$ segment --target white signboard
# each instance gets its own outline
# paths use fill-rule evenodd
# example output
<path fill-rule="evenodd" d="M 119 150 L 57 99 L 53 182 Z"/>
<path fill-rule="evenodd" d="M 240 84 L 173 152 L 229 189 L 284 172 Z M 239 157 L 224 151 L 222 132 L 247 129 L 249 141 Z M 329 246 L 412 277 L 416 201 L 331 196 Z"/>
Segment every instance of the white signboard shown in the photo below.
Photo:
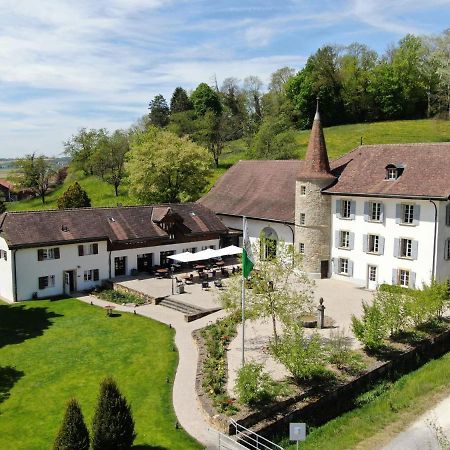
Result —
<path fill-rule="evenodd" d="M 290 423 L 290 430 L 289 428 L 290 434 L 290 440 L 293 441 L 304 441 L 306 438 L 306 424 L 304 423 Z"/>

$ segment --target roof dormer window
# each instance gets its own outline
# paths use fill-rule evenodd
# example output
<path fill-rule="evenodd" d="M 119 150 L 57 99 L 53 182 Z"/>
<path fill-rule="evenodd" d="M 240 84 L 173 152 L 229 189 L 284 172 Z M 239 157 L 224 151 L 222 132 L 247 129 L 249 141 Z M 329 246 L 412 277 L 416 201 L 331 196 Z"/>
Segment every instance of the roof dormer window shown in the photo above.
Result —
<path fill-rule="evenodd" d="M 404 169 L 403 165 L 398 165 L 390 164 L 386 166 L 386 180 L 393 181 L 397 180 L 401 175 L 402 174 Z"/>

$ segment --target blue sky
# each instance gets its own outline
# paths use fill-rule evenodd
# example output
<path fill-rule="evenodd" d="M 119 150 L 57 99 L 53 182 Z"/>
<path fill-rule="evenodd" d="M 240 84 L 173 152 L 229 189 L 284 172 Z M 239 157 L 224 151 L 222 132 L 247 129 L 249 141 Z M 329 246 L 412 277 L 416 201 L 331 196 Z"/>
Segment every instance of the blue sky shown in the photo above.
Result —
<path fill-rule="evenodd" d="M 147 111 L 148 101 L 161 92 L 168 100 L 176 85 L 191 89 L 201 82 L 212 83 L 215 74 L 219 84 L 225 78 L 231 76 L 242 79 L 249 75 L 257 75 L 266 83 L 274 70 L 287 65 L 297 69 L 301 68 L 308 56 L 326 43 L 348 44 L 355 41 L 365 43 L 380 53 L 407 33 L 422 34 L 438 33 L 450 26 L 450 0 L 245 0 L 38 0 L 0 0 L 0 157 L 14 157 L 33 152 L 56 155 L 63 151 L 62 143 L 81 127 L 127 128 Z"/>

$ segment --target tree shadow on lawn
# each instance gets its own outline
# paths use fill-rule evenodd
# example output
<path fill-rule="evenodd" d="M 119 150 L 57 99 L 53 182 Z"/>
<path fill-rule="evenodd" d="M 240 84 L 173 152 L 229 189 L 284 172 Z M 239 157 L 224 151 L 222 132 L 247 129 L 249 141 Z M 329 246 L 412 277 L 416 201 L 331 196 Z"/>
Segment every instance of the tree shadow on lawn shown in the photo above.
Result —
<path fill-rule="evenodd" d="M 132 448 L 132 450 L 170 450 L 166 447 L 158 446 L 154 446 L 146 444 L 141 444 L 139 445 L 134 445 Z"/>
<path fill-rule="evenodd" d="M 14 367 L 9 366 L 0 367 L 0 404 L 9 398 L 9 392 L 17 381 L 24 376 L 24 372 L 16 370 Z"/>
<path fill-rule="evenodd" d="M 62 317 L 62 315 L 53 312 L 43 307 L 25 307 L 25 305 L 16 306 L 0 305 L 0 348 L 7 345 L 18 344 L 23 342 L 28 339 L 43 335 L 44 331 L 52 325 L 52 319 L 58 317 Z"/>

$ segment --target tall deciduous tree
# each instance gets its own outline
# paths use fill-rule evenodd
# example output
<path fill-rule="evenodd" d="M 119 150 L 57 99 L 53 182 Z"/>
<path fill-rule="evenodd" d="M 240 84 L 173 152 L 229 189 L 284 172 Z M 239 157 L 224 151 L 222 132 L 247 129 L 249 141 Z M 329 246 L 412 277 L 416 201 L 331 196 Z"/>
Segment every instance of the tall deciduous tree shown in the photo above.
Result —
<path fill-rule="evenodd" d="M 50 183 L 51 177 L 55 175 L 55 171 L 50 160 L 42 155 L 37 157 L 34 153 L 15 160 L 15 170 L 12 176 L 13 182 L 23 188 L 29 188 L 35 191 L 41 198 L 43 204 L 45 204 L 45 197 L 50 187 Z"/>
<path fill-rule="evenodd" d="M 133 442 L 136 437 L 135 426 L 130 405 L 120 391 L 115 381 L 111 378 L 107 378 L 100 384 L 100 391 L 97 406 L 94 415 L 92 425 L 92 450 L 126 450 L 131 449 Z"/>
<path fill-rule="evenodd" d="M 204 116 L 208 111 L 212 111 L 214 114 L 219 115 L 222 113 L 222 107 L 218 93 L 205 83 L 200 83 L 197 87 L 192 93 L 191 98 L 192 103 L 195 111 L 198 116 Z"/>
<path fill-rule="evenodd" d="M 277 242 L 261 236 L 260 242 L 253 246 L 253 254 L 261 254 L 256 266 L 257 270 L 252 272 L 250 285 L 251 289 L 246 290 L 246 311 L 249 318 L 269 319 L 272 323 L 274 343 L 276 347 L 278 340 L 278 331 L 277 322 L 288 324 L 301 315 L 312 311 L 312 283 L 302 269 L 302 256 L 293 247 L 282 242 Z M 236 277 L 227 290 L 221 294 L 221 300 L 224 307 L 234 313 L 241 308 L 240 278 Z"/>
<path fill-rule="evenodd" d="M 82 189 L 82 188 L 78 182 L 73 183 L 64 193 L 64 194 L 59 197 L 57 201 L 57 205 L 59 209 L 72 208 L 91 207 L 91 201 L 86 191 Z"/>
<path fill-rule="evenodd" d="M 186 91 L 181 87 L 177 87 L 174 91 L 171 98 L 170 105 L 170 115 L 190 110 L 192 109 L 192 104 L 188 96 Z"/>
<path fill-rule="evenodd" d="M 126 156 L 130 148 L 128 133 L 122 130 L 116 130 L 105 142 L 106 148 L 105 153 L 107 154 L 108 168 L 108 173 L 106 181 L 114 187 L 116 198 L 119 194 L 119 188 L 125 176 L 125 164 Z"/>
<path fill-rule="evenodd" d="M 128 177 L 130 184 L 130 191 L 140 202 L 175 202 L 197 200 L 207 185 L 212 161 L 208 150 L 192 142 L 186 137 L 180 137 L 166 130 L 161 130 L 151 126 L 146 132 L 138 133 L 133 137 L 127 165 Z"/>
<path fill-rule="evenodd" d="M 166 101 L 164 97 L 160 94 L 155 96 L 153 100 L 149 104 L 149 116 L 151 124 L 158 127 L 165 127 L 169 123 L 169 119 L 170 111 Z"/>
<path fill-rule="evenodd" d="M 88 450 L 90 445 L 89 437 L 89 433 L 84 421 L 83 415 L 79 404 L 76 399 L 71 399 L 68 403 L 64 417 L 53 447 L 54 450 Z"/>

